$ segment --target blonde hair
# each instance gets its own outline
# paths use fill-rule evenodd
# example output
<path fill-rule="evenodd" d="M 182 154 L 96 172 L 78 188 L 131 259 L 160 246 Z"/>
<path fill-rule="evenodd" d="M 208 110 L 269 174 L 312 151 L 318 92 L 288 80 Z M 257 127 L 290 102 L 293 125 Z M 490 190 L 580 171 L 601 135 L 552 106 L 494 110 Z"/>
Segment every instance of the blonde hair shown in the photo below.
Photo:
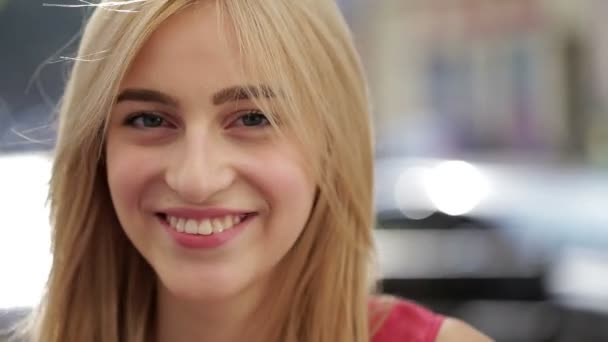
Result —
<path fill-rule="evenodd" d="M 259 105 L 281 121 L 280 130 L 297 140 L 303 148 L 318 186 L 318 194 L 309 222 L 297 242 L 281 262 L 277 289 L 273 289 L 272 314 L 267 327 L 259 327 L 265 341 L 290 342 L 366 342 L 370 341 L 368 302 L 373 283 L 370 266 L 373 255 L 372 220 L 373 155 L 368 94 L 360 63 L 349 32 L 336 4 L 330 0 L 206 0 L 216 2 L 219 13 L 232 30 L 241 54 L 243 83 L 268 85 L 281 93 L 271 101 L 259 98 Z M 45 296 L 29 327 L 33 340 L 44 342 L 120 341 L 145 342 L 154 324 L 155 298 L 155 275 L 121 230 L 110 199 L 103 161 L 105 126 L 120 84 L 135 56 L 152 32 L 170 16 L 199 0 L 132 0 L 119 2 L 101 1 L 88 22 L 60 109 L 58 138 L 50 192 L 53 231 L 52 236 L 54 258 Z"/>

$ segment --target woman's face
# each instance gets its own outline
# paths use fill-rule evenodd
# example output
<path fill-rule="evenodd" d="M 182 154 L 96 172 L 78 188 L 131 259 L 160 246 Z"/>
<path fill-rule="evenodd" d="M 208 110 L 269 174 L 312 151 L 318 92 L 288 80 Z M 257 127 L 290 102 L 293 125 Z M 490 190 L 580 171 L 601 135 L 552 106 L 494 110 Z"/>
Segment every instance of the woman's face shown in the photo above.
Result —
<path fill-rule="evenodd" d="M 121 85 L 120 94 L 112 111 L 107 138 L 106 155 L 108 182 L 114 207 L 125 233 L 155 271 L 163 287 L 176 296 L 201 299 L 220 299 L 235 295 L 267 277 L 294 244 L 307 222 L 314 199 L 315 185 L 307 171 L 299 147 L 273 130 L 264 116 L 241 89 L 246 86 L 258 87 L 258 96 L 273 96 L 260 85 L 240 85 L 236 74 L 237 50 L 230 38 L 225 45 L 218 34 L 218 19 L 213 8 L 196 6 L 179 13 L 163 24 L 143 47 Z"/>

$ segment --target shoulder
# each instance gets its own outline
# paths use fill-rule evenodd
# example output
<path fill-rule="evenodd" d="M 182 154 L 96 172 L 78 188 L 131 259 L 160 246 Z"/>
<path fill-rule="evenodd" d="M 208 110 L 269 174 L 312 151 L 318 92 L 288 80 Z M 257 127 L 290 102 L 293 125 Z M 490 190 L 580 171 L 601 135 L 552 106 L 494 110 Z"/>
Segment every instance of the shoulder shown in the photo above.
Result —
<path fill-rule="evenodd" d="M 438 314 L 426 308 L 411 301 L 393 298 L 377 298 L 370 303 L 371 329 L 374 342 L 452 342 L 459 341 L 482 342 L 491 342 L 491 340 L 464 322 Z"/>
<path fill-rule="evenodd" d="M 439 330 L 436 340 L 436 342 L 455 342 L 459 341 L 482 342 L 489 342 L 494 341 L 465 322 L 452 318 L 446 318 L 443 322 Z"/>
<path fill-rule="evenodd" d="M 444 320 L 444 316 L 435 313 L 411 301 L 393 298 L 384 298 L 376 299 L 370 304 L 371 328 L 373 342 L 401 342 L 405 341 L 428 342 L 433 342 L 438 334 Z"/>

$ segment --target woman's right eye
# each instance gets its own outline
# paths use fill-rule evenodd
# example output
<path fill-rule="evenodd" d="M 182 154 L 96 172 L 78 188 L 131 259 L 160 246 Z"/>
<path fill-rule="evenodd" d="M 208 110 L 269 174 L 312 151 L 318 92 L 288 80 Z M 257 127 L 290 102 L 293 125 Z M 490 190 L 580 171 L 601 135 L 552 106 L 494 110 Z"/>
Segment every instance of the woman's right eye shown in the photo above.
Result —
<path fill-rule="evenodd" d="M 131 126 L 137 128 L 149 128 L 170 127 L 172 126 L 164 117 L 158 114 L 151 112 L 142 112 L 129 116 L 125 121 L 125 125 Z"/>

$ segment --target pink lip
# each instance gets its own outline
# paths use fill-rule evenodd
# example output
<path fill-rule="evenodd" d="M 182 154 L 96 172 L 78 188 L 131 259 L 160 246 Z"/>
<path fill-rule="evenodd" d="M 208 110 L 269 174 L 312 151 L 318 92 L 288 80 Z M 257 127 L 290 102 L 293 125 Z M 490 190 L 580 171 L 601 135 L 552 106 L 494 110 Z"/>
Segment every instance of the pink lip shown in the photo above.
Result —
<path fill-rule="evenodd" d="M 158 218 L 168 233 L 174 240 L 177 244 L 185 248 L 192 249 L 211 249 L 218 248 L 226 244 L 239 235 L 249 223 L 249 222 L 255 218 L 255 215 L 245 217 L 245 220 L 236 225 L 231 228 L 220 233 L 214 233 L 210 235 L 197 235 L 177 232 L 168 222 L 162 218 Z"/>

